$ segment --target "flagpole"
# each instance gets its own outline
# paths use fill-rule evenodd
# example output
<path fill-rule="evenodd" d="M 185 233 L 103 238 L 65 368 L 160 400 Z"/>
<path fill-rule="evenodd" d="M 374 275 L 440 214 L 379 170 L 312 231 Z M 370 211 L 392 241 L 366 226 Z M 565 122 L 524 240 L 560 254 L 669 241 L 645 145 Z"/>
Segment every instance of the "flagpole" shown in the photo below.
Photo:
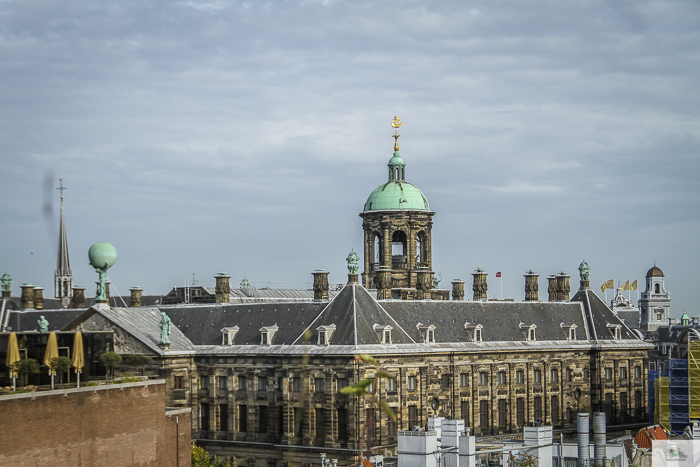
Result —
<path fill-rule="evenodd" d="M 501 279 L 500 283 L 501 287 L 501 300 L 503 300 L 503 295 L 502 280 L 502 273 L 500 279 Z"/>

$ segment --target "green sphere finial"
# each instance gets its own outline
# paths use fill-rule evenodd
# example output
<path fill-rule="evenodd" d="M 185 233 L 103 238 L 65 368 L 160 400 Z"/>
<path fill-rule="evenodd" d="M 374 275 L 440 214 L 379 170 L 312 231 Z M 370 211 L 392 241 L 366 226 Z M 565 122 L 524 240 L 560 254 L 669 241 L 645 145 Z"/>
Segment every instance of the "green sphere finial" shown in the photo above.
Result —
<path fill-rule="evenodd" d="M 114 246 L 106 242 L 97 242 L 90 247 L 88 254 L 90 264 L 97 269 L 107 269 L 111 267 L 115 264 L 117 257 L 117 253 Z"/>

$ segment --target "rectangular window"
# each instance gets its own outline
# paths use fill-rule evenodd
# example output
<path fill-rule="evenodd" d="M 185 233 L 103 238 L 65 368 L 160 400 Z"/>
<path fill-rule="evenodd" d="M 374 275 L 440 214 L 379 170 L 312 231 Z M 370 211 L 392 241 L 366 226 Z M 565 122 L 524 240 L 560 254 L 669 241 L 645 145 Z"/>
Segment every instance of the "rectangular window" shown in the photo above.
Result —
<path fill-rule="evenodd" d="M 585 381 L 588 381 L 589 379 L 589 370 L 588 368 L 584 368 L 583 371 L 583 377 Z"/>
<path fill-rule="evenodd" d="M 200 424 L 201 430 L 203 430 L 208 431 L 210 427 L 209 410 L 209 404 L 200 404 L 200 415 L 201 419 Z"/>
<path fill-rule="evenodd" d="M 258 432 L 261 433 L 267 433 L 268 429 L 268 415 L 267 411 L 268 407 L 266 406 L 258 406 L 258 421 L 259 419 Z"/>
<path fill-rule="evenodd" d="M 320 442 L 325 440 L 325 416 L 324 409 L 318 407 L 315 411 L 315 436 L 316 440 Z"/>
<path fill-rule="evenodd" d="M 479 375 L 479 385 L 482 386 L 488 385 L 488 373 L 486 372 L 480 372 Z"/>
<path fill-rule="evenodd" d="M 537 422 L 542 422 L 542 398 L 541 396 L 537 396 L 533 398 L 533 413 L 534 421 Z"/>
<path fill-rule="evenodd" d="M 201 388 L 202 389 L 208 389 L 208 377 L 206 376 L 201 376 L 200 382 Z"/>
<path fill-rule="evenodd" d="M 339 391 L 343 388 L 348 386 L 348 379 L 346 378 L 338 378 L 337 383 L 338 391 Z"/>
<path fill-rule="evenodd" d="M 219 431 L 226 432 L 228 431 L 228 404 L 219 404 Z"/>
<path fill-rule="evenodd" d="M 283 381 L 284 383 L 283 377 L 278 377 L 277 380 L 277 385 L 276 390 L 282 392 L 283 390 Z"/>
<path fill-rule="evenodd" d="M 408 376 L 407 381 L 407 390 L 411 391 L 415 391 L 416 389 L 416 376 Z"/>
<path fill-rule="evenodd" d="M 540 369 L 536 369 L 533 371 L 533 375 L 534 383 L 541 383 L 541 371 Z"/>
<path fill-rule="evenodd" d="M 277 439 L 279 440 L 284 435 L 285 431 L 285 423 L 286 419 L 285 414 L 285 408 L 283 407 L 276 407 L 275 409 L 277 412 L 277 422 L 278 424 L 277 429 L 277 433 L 280 438 Z"/>
<path fill-rule="evenodd" d="M 387 381 L 387 391 L 396 391 L 396 382 L 395 378 L 388 378 Z"/>
<path fill-rule="evenodd" d="M 173 389 L 179 390 L 180 389 L 184 389 L 184 377 L 182 376 L 174 376 L 174 385 Z"/>
<path fill-rule="evenodd" d="M 413 430 L 414 427 L 418 425 L 417 413 L 417 409 L 415 405 L 411 406 L 408 406 L 408 430 Z"/>
<path fill-rule="evenodd" d="M 569 424 L 573 424 L 576 423 L 576 419 L 577 417 L 576 412 L 573 411 L 571 407 L 567 408 L 567 419 Z"/>
<path fill-rule="evenodd" d="M 635 366 L 634 369 L 634 377 L 637 379 L 641 378 L 641 366 Z"/>
<path fill-rule="evenodd" d="M 325 390 L 325 378 L 315 378 L 315 392 L 320 393 L 324 392 Z"/>
<path fill-rule="evenodd" d="M 265 376 L 258 376 L 258 391 L 267 391 L 267 377 Z"/>
<path fill-rule="evenodd" d="M 551 425 L 556 426 L 560 425 L 559 414 L 559 399 L 557 395 L 553 395 L 551 398 Z"/>
<path fill-rule="evenodd" d="M 608 368 L 610 367 L 604 369 L 605 380 L 608 381 L 612 381 L 612 368 Z"/>
<path fill-rule="evenodd" d="M 375 410 L 372 408 L 366 409 L 366 413 L 367 435 L 368 439 L 374 439 L 376 435 L 376 425 Z"/>
<path fill-rule="evenodd" d="M 374 392 L 374 382 L 371 382 L 366 388 L 366 392 L 369 394 L 373 394 Z"/>
<path fill-rule="evenodd" d="M 446 388 L 450 387 L 450 374 L 443 374 L 442 377 L 442 387 Z"/>
<path fill-rule="evenodd" d="M 566 370 L 566 381 L 568 382 L 572 381 L 572 371 L 570 368 Z"/>
<path fill-rule="evenodd" d="M 294 378 L 293 379 L 293 392 L 301 392 L 301 378 L 296 377 Z"/>
<path fill-rule="evenodd" d="M 299 407 L 294 407 L 294 436 L 298 438 L 302 437 L 303 429 L 303 408 Z"/>
<path fill-rule="evenodd" d="M 396 436 L 396 422 L 394 422 L 387 414 L 387 420 L 386 424 L 387 430 L 387 436 L 390 438 L 395 438 Z"/>
<path fill-rule="evenodd" d="M 248 390 L 247 389 L 247 381 L 245 376 L 239 376 L 238 379 L 238 389 L 242 391 Z"/>
<path fill-rule="evenodd" d="M 522 370 L 517 370 L 516 373 L 516 383 L 519 384 L 524 384 L 524 371 Z"/>
<path fill-rule="evenodd" d="M 620 416 L 622 420 L 620 420 L 624 423 L 626 422 L 628 409 L 628 401 L 627 392 L 620 392 L 619 396 L 620 398 Z"/>
<path fill-rule="evenodd" d="M 554 368 L 550 369 L 550 382 L 554 383 L 557 382 L 558 382 L 558 369 Z"/>
<path fill-rule="evenodd" d="M 612 420 L 613 414 L 613 394 L 609 393 L 608 393 L 606 394 L 605 395 L 605 407 L 606 419 L 608 420 Z"/>
<path fill-rule="evenodd" d="M 465 373 L 461 373 L 460 376 L 460 387 L 468 387 L 469 385 L 469 374 Z"/>
<path fill-rule="evenodd" d="M 642 392 L 638 390 L 636 391 L 635 392 L 635 416 L 639 418 L 643 415 L 642 412 Z"/>
<path fill-rule="evenodd" d="M 506 402 L 508 402 L 504 399 L 499 399 L 498 402 L 498 419 L 499 427 L 506 427 L 507 413 L 506 406 Z"/>
<path fill-rule="evenodd" d="M 489 428 L 489 405 L 487 400 L 480 400 L 480 428 Z"/>
<path fill-rule="evenodd" d="M 521 397 L 516 399 L 516 425 L 520 427 L 524 425 L 525 416 L 524 403 L 524 398 Z"/>
<path fill-rule="evenodd" d="M 228 377 L 226 376 L 219 376 L 218 379 L 218 385 L 219 389 L 227 389 L 227 383 Z"/>
<path fill-rule="evenodd" d="M 627 368 L 625 367 L 620 367 L 620 379 L 622 380 L 626 380 L 627 378 Z"/>
<path fill-rule="evenodd" d="M 337 409 L 338 436 L 338 440 L 342 441 L 346 441 L 348 437 L 347 429 L 348 419 L 347 413 L 347 409 Z"/>
<path fill-rule="evenodd" d="M 461 413 L 461 419 L 465 420 L 465 424 L 468 426 L 470 425 L 469 420 L 469 410 L 470 402 L 468 401 L 461 401 L 460 405 Z"/>
<path fill-rule="evenodd" d="M 247 406 L 245 405 L 240 405 L 238 406 L 239 418 L 239 432 L 246 432 L 248 431 L 247 426 Z"/>
<path fill-rule="evenodd" d="M 498 384 L 501 385 L 505 385 L 506 383 L 506 372 L 504 371 L 500 371 L 497 373 L 498 377 Z"/>

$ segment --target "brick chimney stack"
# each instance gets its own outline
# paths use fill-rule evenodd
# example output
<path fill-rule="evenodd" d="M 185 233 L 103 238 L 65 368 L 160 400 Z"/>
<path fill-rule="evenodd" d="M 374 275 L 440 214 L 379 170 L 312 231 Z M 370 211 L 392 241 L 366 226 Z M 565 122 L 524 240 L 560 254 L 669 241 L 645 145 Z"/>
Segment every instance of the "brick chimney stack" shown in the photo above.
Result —
<path fill-rule="evenodd" d="M 20 286 L 21 290 L 21 307 L 24 309 L 34 309 L 34 286 L 29 283 L 25 283 Z"/>
<path fill-rule="evenodd" d="M 558 294 L 557 289 L 557 276 L 551 274 L 548 278 L 548 301 L 553 302 L 557 301 Z"/>
<path fill-rule="evenodd" d="M 540 276 L 530 269 L 524 276 L 525 278 L 525 301 L 538 301 L 538 277 Z"/>
<path fill-rule="evenodd" d="M 464 301 L 465 292 L 464 287 L 465 281 L 458 279 L 454 279 L 452 282 L 452 299 L 456 301 Z"/>
<path fill-rule="evenodd" d="M 322 269 L 319 269 L 312 272 L 314 279 L 313 283 L 314 299 L 316 301 L 325 301 L 329 299 L 329 283 L 328 278 L 329 272 Z"/>
<path fill-rule="evenodd" d="M 34 308 L 37 309 L 43 309 L 44 305 L 44 303 L 43 292 L 44 288 L 40 286 L 35 286 L 33 290 L 33 294 Z"/>
<path fill-rule="evenodd" d="M 569 301 L 570 285 L 569 280 L 571 276 L 562 271 L 560 275 L 556 276 L 557 288 L 557 301 Z"/>
<path fill-rule="evenodd" d="M 487 301 L 487 290 L 488 292 L 487 277 L 488 273 L 483 270 L 479 268 L 473 273 L 473 293 L 474 291 L 473 300 L 476 301 Z"/>
<path fill-rule="evenodd" d="M 142 288 L 138 287 L 139 286 L 135 286 L 131 288 L 130 289 L 131 294 L 130 301 L 130 307 L 141 307 L 142 305 Z"/>
<path fill-rule="evenodd" d="M 71 299 L 70 307 L 76 309 L 85 307 L 85 287 L 80 286 L 75 284 L 72 288 L 73 293 Z"/>

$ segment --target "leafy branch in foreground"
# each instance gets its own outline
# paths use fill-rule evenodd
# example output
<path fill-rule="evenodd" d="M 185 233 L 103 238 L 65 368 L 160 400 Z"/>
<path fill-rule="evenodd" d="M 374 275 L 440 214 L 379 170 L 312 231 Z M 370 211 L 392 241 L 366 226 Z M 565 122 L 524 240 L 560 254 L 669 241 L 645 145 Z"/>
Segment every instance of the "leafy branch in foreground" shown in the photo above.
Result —
<path fill-rule="evenodd" d="M 368 431 L 369 427 L 374 425 L 373 419 L 374 415 L 374 409 L 378 403 L 386 414 L 396 423 L 396 416 L 392 408 L 384 401 L 379 399 L 378 395 L 378 386 L 369 393 L 371 396 L 371 409 L 368 413 L 362 431 L 360 449 L 362 452 L 362 439 L 365 439 L 365 444 L 366 448 L 364 454 L 360 456 L 363 467 L 373 467 L 373 465 L 369 460 L 371 453 L 371 438 Z M 392 375 L 379 367 L 375 359 L 371 356 L 366 354 L 355 356 L 355 359 L 363 362 L 374 367 L 376 374 L 375 378 L 365 378 L 359 381 L 353 386 L 348 386 L 341 389 L 341 393 L 349 395 L 355 395 L 359 397 L 363 397 L 368 394 L 368 389 L 374 382 L 376 378 L 380 378 L 391 379 Z"/>

